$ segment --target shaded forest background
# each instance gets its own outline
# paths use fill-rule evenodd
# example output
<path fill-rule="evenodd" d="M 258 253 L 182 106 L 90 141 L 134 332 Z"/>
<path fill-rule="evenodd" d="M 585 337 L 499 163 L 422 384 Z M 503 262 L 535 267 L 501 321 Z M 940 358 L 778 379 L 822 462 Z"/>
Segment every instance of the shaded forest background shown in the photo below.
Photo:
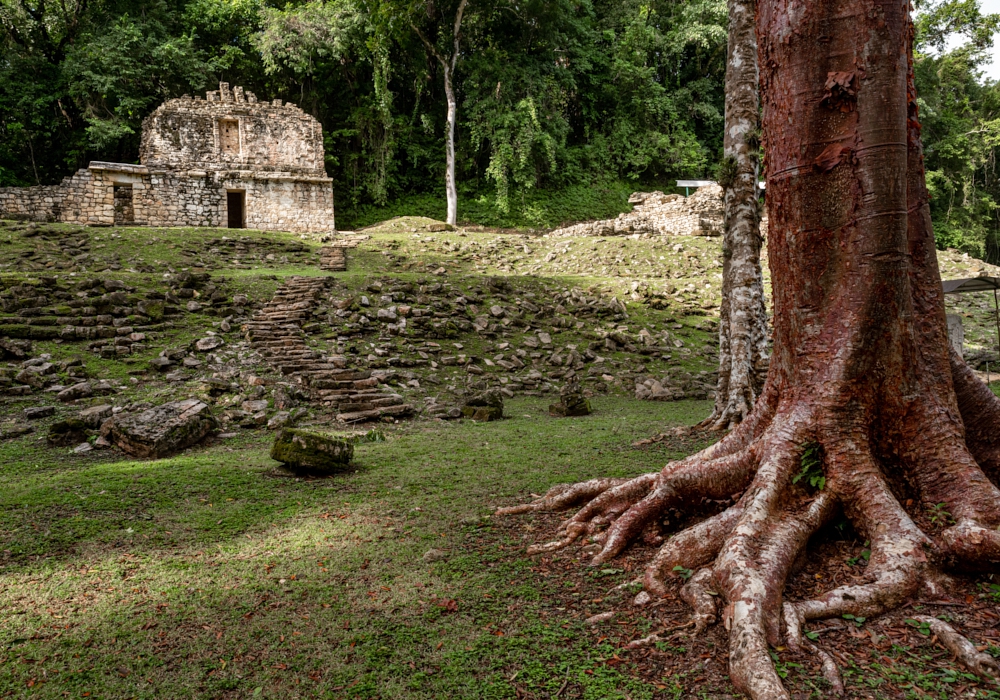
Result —
<path fill-rule="evenodd" d="M 415 27 L 446 50 L 458 0 L 344 0 L 276 2 L 257 0 L 0 0 L 0 186 L 54 183 L 94 159 L 136 163 L 142 119 L 166 98 L 212 90 L 219 81 L 242 85 L 265 99 L 280 98 L 296 103 L 319 119 L 325 130 L 327 171 L 334 179 L 338 228 L 347 229 L 398 214 L 444 215 L 444 164 L 445 103 L 439 65 L 419 40 Z M 488 225 L 545 227 L 627 211 L 628 192 L 641 188 L 672 190 L 675 177 L 712 177 L 721 159 L 727 3 L 715 0 L 470 0 L 462 30 L 462 51 L 457 70 L 459 219 Z M 1000 185 L 996 163 L 1000 141 L 1000 84 L 983 79 L 980 67 L 990 59 L 1000 18 L 981 14 L 977 0 L 919 2 L 916 72 L 936 233 L 940 247 L 954 247 L 1000 263 Z"/>

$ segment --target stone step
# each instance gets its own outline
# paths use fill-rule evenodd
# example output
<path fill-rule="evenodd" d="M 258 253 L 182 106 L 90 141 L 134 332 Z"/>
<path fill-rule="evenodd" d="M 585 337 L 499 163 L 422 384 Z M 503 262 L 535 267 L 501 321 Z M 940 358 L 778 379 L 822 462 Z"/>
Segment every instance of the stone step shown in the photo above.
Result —
<path fill-rule="evenodd" d="M 371 420 L 375 420 L 384 416 L 403 416 L 412 414 L 413 410 L 413 406 L 406 404 L 390 406 L 363 411 L 342 413 L 337 415 L 337 420 L 350 423 L 357 422 L 363 422 Z"/>

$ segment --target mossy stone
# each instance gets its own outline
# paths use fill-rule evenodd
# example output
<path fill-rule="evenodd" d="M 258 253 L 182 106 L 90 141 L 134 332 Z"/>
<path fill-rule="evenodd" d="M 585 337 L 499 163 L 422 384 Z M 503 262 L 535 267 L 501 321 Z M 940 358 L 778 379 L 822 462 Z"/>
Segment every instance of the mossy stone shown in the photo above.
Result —
<path fill-rule="evenodd" d="M 289 469 L 296 470 L 335 472 L 347 470 L 353 457 L 354 446 L 351 442 L 326 435 L 300 429 L 284 428 L 276 439 L 271 451 L 271 458 L 282 463 Z"/>
<path fill-rule="evenodd" d="M 468 405 L 462 408 L 462 416 L 474 421 L 485 422 L 501 420 L 503 416 L 502 408 L 498 408 L 494 406 L 485 406 L 477 407 Z"/>

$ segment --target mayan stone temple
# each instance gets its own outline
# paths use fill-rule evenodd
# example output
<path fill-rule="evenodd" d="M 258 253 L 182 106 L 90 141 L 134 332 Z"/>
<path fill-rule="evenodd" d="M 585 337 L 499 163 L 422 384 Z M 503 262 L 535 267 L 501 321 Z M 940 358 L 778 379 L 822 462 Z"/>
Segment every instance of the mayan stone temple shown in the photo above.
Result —
<path fill-rule="evenodd" d="M 318 121 L 294 105 L 280 101 L 258 102 L 254 94 L 222 82 L 218 91 L 209 91 L 205 99 L 185 96 L 167 101 L 144 120 L 138 165 L 94 161 L 58 185 L 0 189 L 0 218 L 102 225 L 191 226 L 263 229 L 296 232 L 335 231 L 332 181 L 325 173 L 322 129 Z"/>

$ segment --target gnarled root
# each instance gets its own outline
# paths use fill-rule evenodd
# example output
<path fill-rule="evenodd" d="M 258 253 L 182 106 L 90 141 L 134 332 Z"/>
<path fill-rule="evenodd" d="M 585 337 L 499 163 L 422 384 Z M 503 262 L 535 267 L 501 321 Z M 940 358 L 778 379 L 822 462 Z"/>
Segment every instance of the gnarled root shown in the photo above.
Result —
<path fill-rule="evenodd" d="M 663 596 L 666 592 L 666 577 L 678 567 L 685 569 L 696 569 L 709 563 L 715 559 L 742 513 L 742 506 L 738 504 L 679 533 L 666 542 L 646 568 L 643 580 L 644 591 L 656 596 Z"/>
<path fill-rule="evenodd" d="M 693 610 L 692 621 L 694 625 L 694 634 L 699 634 L 716 622 L 717 614 L 717 607 L 715 597 L 716 593 L 712 589 L 712 568 L 703 568 L 693 574 L 686 585 L 681 588 L 680 596 Z"/>
<path fill-rule="evenodd" d="M 843 681 L 839 668 L 831 655 L 827 652 L 813 646 L 813 651 L 820 657 L 822 672 L 825 679 L 830 685 L 833 693 L 837 696 L 843 696 L 845 692 Z"/>
<path fill-rule="evenodd" d="M 541 498 L 531 503 L 510 507 L 497 509 L 496 515 L 513 515 L 546 510 L 558 511 L 567 509 L 578 503 L 590 500 L 610 489 L 625 483 L 628 479 L 594 479 L 589 481 L 573 484 L 560 484 L 553 487 Z"/>
<path fill-rule="evenodd" d="M 991 679 L 1000 679 L 1000 664 L 991 656 L 978 650 L 967 638 L 960 634 L 949 624 L 936 618 L 928 616 L 914 616 L 914 620 L 927 625 L 940 643 L 955 656 L 956 660 L 971 672 L 982 678 Z"/>
<path fill-rule="evenodd" d="M 642 577 L 643 589 L 635 598 L 636 605 L 652 604 L 667 594 L 667 579 L 675 572 L 695 571 L 679 595 L 694 611 L 690 622 L 632 642 L 628 648 L 644 647 L 666 639 L 665 634 L 689 627 L 697 635 L 720 616 L 730 634 L 730 675 L 735 686 L 754 700 L 784 700 L 789 696 L 773 666 L 770 649 L 785 640 L 790 648 L 816 654 L 834 695 L 844 694 L 843 680 L 833 656 L 802 637 L 806 621 L 844 616 L 871 617 L 894 609 L 922 590 L 940 590 L 942 564 L 995 567 L 1000 560 L 1000 531 L 993 529 L 1000 514 L 1000 493 L 985 479 L 954 435 L 925 434 L 951 444 L 899 455 L 899 464 L 887 465 L 875 459 L 861 429 L 829 406 L 783 412 L 777 411 L 766 430 L 747 422 L 711 449 L 667 466 L 660 472 L 626 480 L 597 480 L 553 491 L 529 506 L 498 511 L 504 513 L 563 508 L 587 500 L 579 511 L 560 526 L 561 539 L 528 550 L 532 553 L 559 549 L 587 536 L 602 547 L 591 563 L 605 563 L 634 542 L 659 540 L 663 518 L 674 510 L 684 511 L 708 498 L 717 501 L 738 498 L 734 504 L 666 540 L 651 559 Z M 871 545 L 865 581 L 836 587 L 810 600 L 784 601 L 784 586 L 809 539 L 840 510 Z M 922 531 L 899 502 L 887 482 L 886 469 L 904 469 L 926 504 L 945 500 L 958 522 L 931 537 Z M 1000 666 L 943 622 L 925 618 L 959 662 L 983 677 L 1000 677 Z M 806 444 L 820 444 L 824 482 L 818 487 L 800 482 Z M 964 473 L 966 488 L 958 488 Z"/>

